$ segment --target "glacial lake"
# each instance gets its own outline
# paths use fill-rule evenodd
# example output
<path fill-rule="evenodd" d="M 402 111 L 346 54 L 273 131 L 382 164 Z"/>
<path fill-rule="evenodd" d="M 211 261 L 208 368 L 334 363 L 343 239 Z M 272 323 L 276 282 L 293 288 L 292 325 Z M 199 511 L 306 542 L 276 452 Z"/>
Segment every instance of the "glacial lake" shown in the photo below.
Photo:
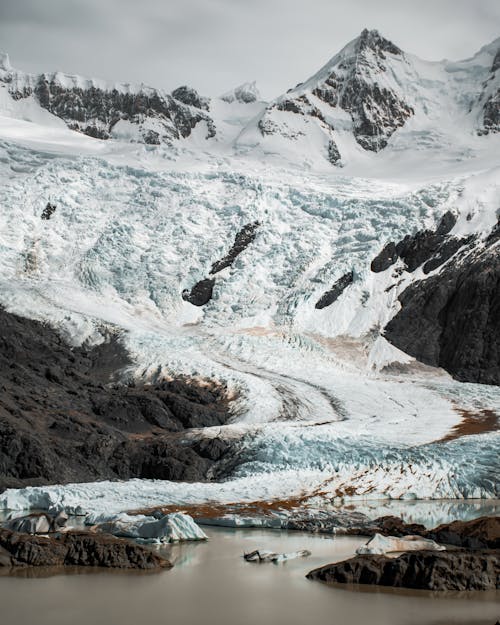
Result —
<path fill-rule="evenodd" d="M 500 616 L 499 592 L 475 593 L 436 593 L 387 589 L 334 587 L 307 580 L 305 574 L 313 568 L 349 557 L 366 539 L 359 537 L 335 537 L 273 530 L 213 528 L 205 528 L 209 538 L 207 542 L 178 544 L 166 548 L 166 554 L 175 565 L 173 569 L 159 573 L 113 572 L 74 570 L 57 574 L 52 570 L 31 570 L 17 575 L 0 577 L 0 622 L 4 625 L 140 625 L 144 623 L 182 625 L 324 625 L 328 624 L 353 625 L 493 625 Z M 281 552 L 309 549 L 313 555 L 279 564 L 246 563 L 241 554 L 255 549 L 265 549 Z"/>

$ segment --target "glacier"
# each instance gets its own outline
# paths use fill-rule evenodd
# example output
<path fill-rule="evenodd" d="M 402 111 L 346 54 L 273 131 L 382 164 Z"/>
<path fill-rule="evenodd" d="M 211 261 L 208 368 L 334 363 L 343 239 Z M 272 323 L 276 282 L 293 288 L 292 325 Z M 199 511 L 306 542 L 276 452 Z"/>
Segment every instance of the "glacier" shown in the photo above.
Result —
<path fill-rule="evenodd" d="M 386 242 L 424 228 L 433 229 L 447 210 L 458 216 L 452 235 L 485 238 L 497 223 L 500 200 L 500 135 L 476 136 L 466 124 L 454 144 L 437 149 L 435 136 L 428 146 L 422 137 L 418 115 L 390 138 L 388 151 L 362 154 L 341 137 L 346 166 L 334 169 L 320 154 L 323 140 L 313 133 L 290 150 L 274 137 L 264 149 L 255 139 L 256 120 L 265 113 L 254 85 L 244 86 L 252 98 L 224 97 L 210 104 L 218 135 L 208 140 L 199 130 L 172 146 L 129 143 L 127 131 L 106 141 L 77 134 L 31 99 L 15 101 L 0 84 L 0 304 L 9 311 L 51 323 L 73 344 L 99 344 L 110 328 L 120 333 L 135 363 L 127 373 L 128 379 L 151 381 L 180 374 L 221 381 L 238 397 L 231 422 L 203 433 L 233 441 L 234 456 L 224 467 L 224 481 L 202 484 L 179 484 L 154 480 L 25 488 L 0 494 L 0 509 L 64 509 L 73 513 L 114 512 L 171 504 L 268 500 L 305 495 L 331 501 L 497 498 L 500 473 L 497 430 L 443 441 L 463 419 L 463 413 L 500 412 L 500 388 L 455 382 L 446 372 L 422 365 L 384 340 L 382 329 L 399 310 L 398 294 L 424 274 L 402 272 L 395 286 L 391 269 L 374 275 L 369 264 Z M 225 255 L 243 226 L 259 221 L 255 241 L 217 276 L 211 301 L 199 308 L 181 299 L 182 292 L 207 276 L 214 261 Z M 336 280 L 352 270 L 354 282 L 329 306 L 319 311 L 314 305 Z M 467 79 L 470 65 L 446 69 L 452 82 Z M 50 220 L 41 221 L 40 215 L 48 200 L 58 208 Z M 431 107 L 431 116 L 448 101 L 444 98 Z M 443 90 L 441 68 L 436 92 Z M 304 158 L 295 158 L 299 146 Z"/>

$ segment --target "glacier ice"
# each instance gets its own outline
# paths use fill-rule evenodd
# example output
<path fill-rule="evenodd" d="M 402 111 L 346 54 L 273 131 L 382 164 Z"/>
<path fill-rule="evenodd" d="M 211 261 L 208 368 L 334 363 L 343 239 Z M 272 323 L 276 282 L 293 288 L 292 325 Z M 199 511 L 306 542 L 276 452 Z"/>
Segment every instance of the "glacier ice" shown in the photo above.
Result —
<path fill-rule="evenodd" d="M 452 234 L 485 236 L 496 222 L 499 197 L 498 137 L 460 138 L 472 147 L 457 161 L 455 147 L 438 156 L 409 149 L 418 127 L 394 137 L 394 150 L 347 163 L 343 170 L 334 170 L 316 159 L 316 147 L 303 155 L 308 163 L 288 161 L 281 155 L 252 152 L 248 132 L 228 147 L 252 116 L 260 114 L 257 103 L 233 106 L 219 100 L 213 112 L 221 115 L 221 136 L 229 139 L 200 149 L 194 137 L 174 149 L 97 141 L 70 131 L 26 100 L 23 111 L 0 90 L 0 260 L 0 304 L 15 312 L 50 322 L 74 343 L 99 342 L 108 327 L 121 331 L 136 364 L 127 375 L 146 381 L 181 374 L 223 380 L 238 396 L 231 423 L 204 434 L 234 439 L 234 461 L 226 467 L 230 480 L 219 484 L 177 485 L 169 482 L 139 481 L 30 488 L 0 494 L 1 509 L 36 509 L 118 513 L 154 505 L 261 499 L 318 493 L 325 498 L 355 501 L 454 498 L 493 498 L 499 495 L 498 433 L 491 432 L 440 443 L 462 418 L 457 408 L 475 412 L 485 408 L 500 413 L 500 389 L 454 382 L 444 372 L 424 368 L 386 342 L 380 331 L 399 308 L 398 294 L 422 275 L 387 271 L 374 275 L 368 265 L 384 244 L 424 227 L 432 228 L 450 208 L 458 217 Z M 259 220 L 257 239 L 218 277 L 212 301 L 200 311 L 181 299 L 182 291 L 207 275 L 214 261 L 226 254 L 243 225 Z M 314 303 L 341 276 L 353 271 L 354 280 L 333 304 L 319 311 Z M 59 207 L 50 222 L 39 218 L 48 200 Z"/>
<path fill-rule="evenodd" d="M 384 536 L 376 533 L 367 543 L 356 550 L 356 554 L 360 555 L 369 554 L 383 554 L 395 552 L 402 552 L 423 550 L 444 551 L 446 547 L 430 539 L 426 539 L 419 536 L 405 536 L 401 537 L 389 536 Z"/>
<path fill-rule="evenodd" d="M 154 543 L 204 540 L 208 537 L 189 515 L 178 513 L 163 514 L 157 513 L 151 516 L 143 515 L 131 515 L 124 513 L 111 515 L 103 513 L 101 514 L 88 514 L 85 519 L 85 524 L 92 526 L 95 530 L 121 537 L 132 538 L 141 542 Z"/>

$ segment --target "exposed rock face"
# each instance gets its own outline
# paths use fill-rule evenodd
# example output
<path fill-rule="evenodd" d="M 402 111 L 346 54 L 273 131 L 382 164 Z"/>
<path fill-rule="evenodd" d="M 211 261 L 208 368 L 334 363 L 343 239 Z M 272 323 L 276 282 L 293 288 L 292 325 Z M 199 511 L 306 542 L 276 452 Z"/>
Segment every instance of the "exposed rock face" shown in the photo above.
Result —
<path fill-rule="evenodd" d="M 44 220 L 49 220 L 53 214 L 56 210 L 56 206 L 48 202 L 41 215 L 41 219 Z"/>
<path fill-rule="evenodd" d="M 236 234 L 235 240 L 230 250 L 222 259 L 215 261 L 212 265 L 209 276 L 213 276 L 226 268 L 231 266 L 236 258 L 255 240 L 260 223 L 256 220 L 255 222 L 247 224 Z M 196 306 L 204 306 L 211 300 L 215 283 L 215 277 L 209 277 L 198 282 L 190 289 L 185 289 L 182 293 L 182 298 L 187 301 Z"/>
<path fill-rule="evenodd" d="M 381 555 L 360 555 L 340 563 L 332 564 L 314 570 L 307 574 L 308 579 L 339 583 L 377 585 L 441 591 L 492 590 L 500 587 L 500 558 L 498 551 L 482 550 L 480 551 L 448 551 L 442 552 L 426 551 L 406 553 L 396 558 L 391 558 Z"/>
<path fill-rule="evenodd" d="M 371 263 L 371 271 L 377 273 L 384 271 L 394 264 L 399 258 L 398 254 L 396 250 L 396 244 L 393 242 L 388 242 L 384 247 L 380 253 L 375 257 Z"/>
<path fill-rule="evenodd" d="M 172 97 L 186 105 L 205 110 L 209 111 L 209 98 L 204 97 L 199 95 L 196 90 L 188 86 L 184 85 L 179 87 L 172 92 Z"/>
<path fill-rule="evenodd" d="M 371 264 L 371 270 L 376 273 L 384 271 L 398 261 L 402 261 L 401 271 L 413 272 L 420 267 L 424 274 L 439 270 L 428 278 L 411 283 L 398 297 L 402 308 L 384 329 L 384 336 L 398 348 L 426 364 L 443 368 L 459 380 L 500 385 L 500 255 L 496 245 L 500 234 L 498 224 L 483 241 L 474 236 L 458 238 L 449 234 L 457 219 L 449 211 L 441 219 L 435 232 L 426 229 L 407 236 L 398 243 L 389 242 Z"/>
<path fill-rule="evenodd" d="M 230 413 L 230 403 L 223 388 L 212 383 L 201 383 L 187 379 L 176 379 L 147 386 L 110 385 L 110 376 L 129 363 L 127 354 L 116 340 L 93 349 L 71 348 L 50 328 L 38 322 L 0 311 L 0 488 L 40 484 L 120 478 L 141 477 L 180 480 L 204 480 L 209 469 L 227 450 L 227 445 L 220 439 L 182 441 L 182 433 L 185 429 L 219 425 L 226 421 Z"/>
<path fill-rule="evenodd" d="M 388 55 L 403 57 L 402 51 L 392 43 L 381 36 L 378 32 L 365 29 L 359 38 L 353 55 L 340 64 L 337 70 L 332 72 L 312 93 L 331 106 L 338 106 L 351 114 L 354 134 L 357 141 L 364 149 L 376 152 L 386 147 L 388 140 L 397 128 L 401 127 L 414 112 L 412 107 L 390 88 L 380 86 L 373 78 L 373 73 L 383 74 L 386 70 L 385 62 Z"/>
<path fill-rule="evenodd" d="M 14 567 L 19 566 L 84 566 L 129 569 L 160 569 L 172 567 L 170 563 L 146 548 L 129 541 L 107 535 L 84 533 L 67 533 L 50 538 L 26 535 L 0 528 L 0 566 Z"/>
<path fill-rule="evenodd" d="M 247 224 L 237 233 L 233 244 L 227 255 L 213 264 L 210 271 L 211 275 L 215 274 L 232 265 L 234 261 L 255 239 L 257 235 L 257 230 L 260 224 L 257 220 L 255 222 Z"/>
<path fill-rule="evenodd" d="M 500 549 L 500 517 L 481 517 L 481 518 L 466 522 L 462 521 L 455 521 L 451 523 L 441 525 L 426 532 L 426 536 L 438 542 L 459 547 L 470 549 Z"/>
<path fill-rule="evenodd" d="M 208 113 L 208 99 L 200 97 L 195 90 L 185 87 L 178 88 L 171 96 L 159 90 L 143 86 L 135 87 L 128 85 L 109 85 L 105 83 L 57 73 L 52 74 L 30 75 L 15 71 L 10 68 L 0 68 L 0 82 L 7 84 L 9 92 L 14 99 L 18 100 L 33 96 L 43 108 L 64 121 L 70 129 L 78 131 L 95 138 L 108 139 L 113 136 L 116 125 L 121 121 L 126 121 L 136 127 L 136 140 L 151 144 L 170 143 L 174 140 L 188 137 L 195 126 L 203 120 L 207 125 L 207 138 L 215 136 L 215 125 Z"/>
<path fill-rule="evenodd" d="M 332 122 L 314 102 L 315 98 L 332 109 L 339 108 L 349 113 L 353 124 L 352 128 L 354 136 L 359 145 L 366 150 L 377 152 L 386 146 L 391 135 L 415 113 L 413 108 L 386 78 L 390 73 L 388 66 L 391 62 L 404 63 L 406 58 L 401 50 L 374 30 L 370 31 L 365 29 L 349 50 L 333 59 L 331 67 L 321 71 L 314 84 L 301 84 L 269 106 L 259 125 L 262 134 L 278 134 L 291 139 L 297 138 L 292 130 L 273 115 L 273 111 L 282 111 L 316 120 L 328 138 L 328 160 L 334 164 L 339 164 L 341 156 L 333 135 L 334 129 Z"/>
<path fill-rule="evenodd" d="M 328 291 L 326 291 L 316 303 L 315 306 L 316 309 L 322 309 L 330 305 L 335 302 L 348 286 L 352 283 L 354 279 L 354 275 L 352 271 L 350 271 L 338 279 Z"/>
<path fill-rule="evenodd" d="M 189 290 L 187 289 L 183 291 L 182 296 L 183 299 L 196 306 L 204 306 L 211 300 L 213 293 L 213 288 L 215 284 L 215 278 L 207 278 L 198 282 Z"/>
<path fill-rule="evenodd" d="M 492 64 L 490 78 L 485 82 L 483 93 L 480 98 L 483 100 L 483 124 L 479 131 L 479 134 L 486 134 L 500 132 L 500 71 L 500 47 L 495 56 Z"/>
<path fill-rule="evenodd" d="M 463 262 L 450 265 L 437 274 L 409 286 L 399 297 L 402 308 L 385 328 L 385 337 L 397 347 L 428 365 L 442 367 L 459 380 L 500 385 L 500 256 L 497 250 L 486 250 L 481 253 L 471 255 Z"/>
<path fill-rule="evenodd" d="M 423 271 L 427 274 L 441 266 L 463 247 L 473 242 L 473 238 L 458 238 L 448 235 L 456 221 L 456 216 L 448 211 L 441 219 L 435 232 L 428 230 L 421 230 L 412 235 L 408 235 L 397 243 L 389 242 L 371 263 L 371 270 L 376 273 L 386 270 L 400 259 L 404 262 L 405 271 L 413 272 L 419 267 L 423 265 Z"/>

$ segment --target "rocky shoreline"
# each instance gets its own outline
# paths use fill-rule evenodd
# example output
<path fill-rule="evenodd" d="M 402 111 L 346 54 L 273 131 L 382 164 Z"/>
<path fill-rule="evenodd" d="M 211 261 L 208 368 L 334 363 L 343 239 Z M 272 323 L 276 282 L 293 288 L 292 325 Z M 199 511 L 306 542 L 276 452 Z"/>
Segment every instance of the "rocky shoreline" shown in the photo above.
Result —
<path fill-rule="evenodd" d="M 475 551 L 457 550 L 441 552 L 430 551 L 408 552 L 396 558 L 392 558 L 384 555 L 359 555 L 343 562 L 327 565 L 309 572 L 306 578 L 330 583 L 375 585 L 436 591 L 449 591 L 492 590 L 500 588 L 500 558 L 498 550 L 481 550 Z"/>
<path fill-rule="evenodd" d="M 8 568 L 21 567 L 53 567 L 76 566 L 147 570 L 171 568 L 171 563 L 145 547 L 128 540 L 124 540 L 107 534 L 92 534 L 88 532 L 70 532 L 58 534 L 51 536 L 38 536 L 11 531 L 7 529 L 0 529 L 0 570 L 4 567 Z"/>
<path fill-rule="evenodd" d="M 408 536 L 412 540 L 419 536 L 435 542 L 433 550 L 429 548 L 404 552 L 396 558 L 374 552 L 368 553 L 369 549 L 360 549 L 355 557 L 336 563 L 329 564 L 313 570 L 306 575 L 308 579 L 330 583 L 372 585 L 439 591 L 445 590 L 450 591 L 489 590 L 500 589 L 500 517 L 482 517 L 468 522 L 456 521 L 427 530 L 423 526 L 405 524 L 394 516 L 379 520 L 379 526 L 385 536 Z"/>

